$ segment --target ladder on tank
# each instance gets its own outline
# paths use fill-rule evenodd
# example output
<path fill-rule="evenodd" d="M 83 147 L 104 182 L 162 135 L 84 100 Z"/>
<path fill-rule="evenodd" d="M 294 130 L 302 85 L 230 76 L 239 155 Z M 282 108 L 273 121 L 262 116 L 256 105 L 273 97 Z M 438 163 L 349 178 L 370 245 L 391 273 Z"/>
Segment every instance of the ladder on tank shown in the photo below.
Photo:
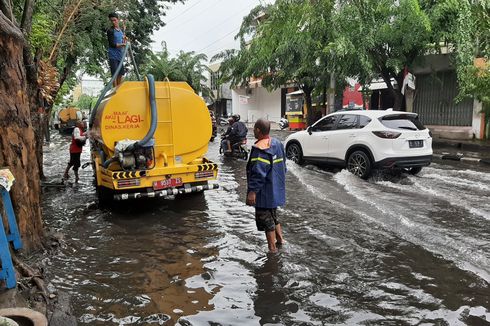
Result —
<path fill-rule="evenodd" d="M 158 118 L 157 122 L 159 126 L 163 126 L 157 128 L 160 132 L 164 131 L 166 134 L 164 138 L 167 142 L 163 144 L 155 144 L 154 146 L 162 149 L 161 153 L 165 153 L 165 164 L 169 164 L 168 159 L 172 159 L 174 164 L 183 163 L 181 162 L 177 162 L 177 158 L 175 156 L 174 140 L 173 119 L 173 115 L 171 101 L 171 91 L 170 84 L 168 78 L 165 78 L 165 85 L 167 86 L 156 90 L 155 99 L 158 100 L 165 100 L 167 103 L 167 110 L 165 110 L 165 116 L 161 117 L 159 113 Z M 163 112 L 161 109 L 159 112 Z"/>

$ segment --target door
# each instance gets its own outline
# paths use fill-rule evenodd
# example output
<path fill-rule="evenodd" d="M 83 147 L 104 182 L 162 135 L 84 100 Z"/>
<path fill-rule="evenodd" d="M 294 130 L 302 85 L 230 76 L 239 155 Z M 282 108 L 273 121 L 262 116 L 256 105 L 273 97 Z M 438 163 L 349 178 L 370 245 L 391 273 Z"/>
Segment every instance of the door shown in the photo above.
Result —
<path fill-rule="evenodd" d="M 345 114 L 340 117 L 335 130 L 331 132 L 330 136 L 329 145 L 329 154 L 333 159 L 344 160 L 346 152 L 353 142 L 354 143 L 358 135 L 358 126 L 359 116 L 355 114 Z"/>
<path fill-rule="evenodd" d="M 466 98 L 459 102 L 455 100 L 458 94 L 457 76 L 455 71 L 446 71 L 425 75 L 417 75 L 416 85 L 417 89 L 414 101 L 414 112 L 418 112 L 421 122 L 425 125 L 466 126 L 472 126 L 473 110 L 473 98 Z"/>
<path fill-rule="evenodd" d="M 304 145 L 304 156 L 307 157 L 319 158 L 320 159 L 329 157 L 329 138 L 337 123 L 338 115 L 331 115 L 325 117 L 317 122 L 308 129 L 309 133 L 305 140 Z"/>

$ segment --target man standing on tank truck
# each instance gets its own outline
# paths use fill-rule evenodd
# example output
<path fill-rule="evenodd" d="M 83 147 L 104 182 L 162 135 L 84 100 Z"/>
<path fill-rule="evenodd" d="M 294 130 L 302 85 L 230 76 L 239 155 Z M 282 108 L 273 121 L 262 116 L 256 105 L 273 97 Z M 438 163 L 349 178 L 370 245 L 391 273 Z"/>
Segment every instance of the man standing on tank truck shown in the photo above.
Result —
<path fill-rule="evenodd" d="M 279 140 L 269 136 L 270 128 L 270 121 L 260 118 L 254 125 L 254 135 L 257 140 L 252 147 L 249 159 L 247 165 L 247 193 L 246 204 L 255 207 L 255 214 L 256 224 L 259 231 L 265 231 L 269 251 L 273 253 L 277 252 L 277 246 L 281 246 L 285 242 L 283 237 L 280 223 L 277 216 L 277 207 L 285 205 L 286 194 L 285 193 L 286 157 L 283 144 Z"/>
<path fill-rule="evenodd" d="M 123 50 L 126 44 L 124 33 L 120 28 L 119 23 L 119 16 L 115 13 L 110 13 L 108 16 L 113 26 L 107 30 L 107 36 L 109 48 L 108 49 L 109 64 L 111 73 L 111 77 L 115 75 L 117 68 L 123 59 Z M 121 84 L 125 72 L 123 64 L 116 78 L 113 83 L 114 88 L 115 87 Z"/>

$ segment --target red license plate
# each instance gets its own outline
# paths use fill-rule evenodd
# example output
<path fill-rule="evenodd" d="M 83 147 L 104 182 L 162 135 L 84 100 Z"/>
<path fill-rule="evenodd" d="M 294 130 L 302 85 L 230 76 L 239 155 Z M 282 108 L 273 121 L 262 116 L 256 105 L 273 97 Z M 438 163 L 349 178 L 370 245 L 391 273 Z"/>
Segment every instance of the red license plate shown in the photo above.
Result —
<path fill-rule="evenodd" d="M 159 190 L 173 187 L 182 186 L 182 179 L 180 178 L 169 178 L 171 179 L 167 179 L 153 182 L 153 186 L 154 190 Z"/>

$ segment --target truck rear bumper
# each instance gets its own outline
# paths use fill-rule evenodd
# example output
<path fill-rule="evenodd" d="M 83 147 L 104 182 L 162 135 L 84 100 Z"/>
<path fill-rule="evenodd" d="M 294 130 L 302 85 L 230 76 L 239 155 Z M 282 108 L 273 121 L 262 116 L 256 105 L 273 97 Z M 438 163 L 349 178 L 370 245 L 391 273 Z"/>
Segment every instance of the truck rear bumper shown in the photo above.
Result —
<path fill-rule="evenodd" d="M 218 189 L 220 185 L 216 184 L 206 184 L 208 185 L 203 185 L 187 187 L 176 188 L 145 192 L 141 192 L 121 193 L 114 194 L 114 200 L 120 201 L 122 200 L 126 200 L 140 198 L 148 198 L 163 197 L 172 195 L 185 194 L 199 192 L 206 190 Z"/>

